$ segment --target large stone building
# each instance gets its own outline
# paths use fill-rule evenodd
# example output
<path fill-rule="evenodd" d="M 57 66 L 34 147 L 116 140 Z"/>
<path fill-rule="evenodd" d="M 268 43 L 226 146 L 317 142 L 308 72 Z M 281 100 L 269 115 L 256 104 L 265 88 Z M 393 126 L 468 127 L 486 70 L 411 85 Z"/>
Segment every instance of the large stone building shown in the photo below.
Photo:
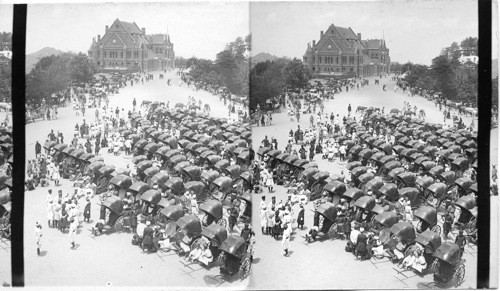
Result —
<path fill-rule="evenodd" d="M 326 32 L 320 31 L 320 38 L 318 42 L 314 40 L 308 44 L 307 50 L 303 57 L 303 62 L 315 78 L 332 78 L 363 77 L 367 76 L 384 74 L 390 72 L 390 63 L 389 50 L 386 46 L 384 40 L 377 39 L 361 40 L 361 33 L 355 34 L 351 28 L 336 27 L 333 23 Z"/>
<path fill-rule="evenodd" d="M 168 34 L 157 34 L 147 35 L 145 28 L 140 29 L 135 22 L 132 23 L 121 21 L 117 18 L 110 27 L 106 26 L 104 36 L 99 35 L 94 39 L 90 48 L 88 54 L 94 65 L 100 71 L 145 71 L 164 70 L 175 66 L 175 55 L 172 43 Z"/>

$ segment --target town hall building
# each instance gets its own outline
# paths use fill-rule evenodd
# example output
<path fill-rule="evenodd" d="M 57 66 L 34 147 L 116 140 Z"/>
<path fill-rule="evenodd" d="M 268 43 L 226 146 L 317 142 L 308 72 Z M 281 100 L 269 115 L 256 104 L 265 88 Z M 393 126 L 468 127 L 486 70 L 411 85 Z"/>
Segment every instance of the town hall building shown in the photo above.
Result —
<path fill-rule="evenodd" d="M 172 43 L 168 34 L 155 34 L 147 35 L 145 28 L 140 29 L 135 22 L 126 22 L 116 19 L 110 27 L 106 25 L 104 36 L 98 35 L 93 41 L 88 53 L 90 59 L 98 71 L 124 71 L 131 72 L 142 71 L 147 72 L 157 70 L 163 70 L 175 67 L 175 55 Z"/>
<path fill-rule="evenodd" d="M 303 62 L 314 78 L 340 78 L 361 77 L 385 74 L 390 71 L 390 64 L 389 49 L 386 47 L 385 40 L 375 39 L 362 40 L 360 33 L 356 34 L 351 28 L 336 27 L 333 23 L 326 32 L 320 31 L 320 38 L 318 42 L 314 40 L 308 44 L 307 50 L 303 57 Z"/>

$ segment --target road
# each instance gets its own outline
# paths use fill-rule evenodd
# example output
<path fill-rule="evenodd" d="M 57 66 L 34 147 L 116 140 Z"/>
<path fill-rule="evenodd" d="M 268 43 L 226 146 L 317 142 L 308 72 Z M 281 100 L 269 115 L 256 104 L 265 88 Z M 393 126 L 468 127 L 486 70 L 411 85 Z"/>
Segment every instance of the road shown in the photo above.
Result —
<path fill-rule="evenodd" d="M 197 265 L 192 266 L 197 271 L 193 271 L 181 264 L 179 255 L 158 253 L 145 255 L 140 248 L 131 244 L 132 235 L 125 233 L 104 235 L 92 238 L 88 229 L 95 224 L 99 216 L 98 197 L 92 200 L 92 214 L 90 223 L 83 222 L 83 217 L 79 217 L 81 227 L 78 231 L 76 240 L 77 250 L 70 249 L 68 234 L 47 227 L 45 204 L 48 188 L 38 188 L 33 191 L 27 191 L 25 195 L 25 218 L 24 222 L 25 244 L 25 286 L 104 286 L 110 284 L 114 286 L 150 286 L 195 287 L 204 288 L 218 285 L 234 289 L 244 288 L 248 283 L 248 278 L 244 281 L 222 282 L 213 277 L 219 274 L 219 268 L 215 267 L 209 270 L 202 269 Z M 217 97 L 207 92 L 194 90 L 183 85 L 178 85 L 180 78 L 172 73 L 167 73 L 164 80 L 158 80 L 155 72 L 155 79 L 142 85 L 127 86 L 121 89 L 119 94 L 110 97 L 110 107 L 119 106 L 127 111 L 132 108 L 132 101 L 135 96 L 139 105 L 144 100 L 170 102 L 171 108 L 178 102 L 186 103 L 189 95 L 211 105 L 212 115 L 216 117 L 228 117 L 229 111 Z M 70 106 L 60 109 L 59 119 L 50 121 L 37 121 L 26 126 L 26 158 L 34 158 L 34 143 L 39 140 L 42 145 L 51 129 L 62 131 L 66 143 L 70 142 L 76 121 L 81 124 L 83 117 L 75 115 Z M 130 161 L 130 157 L 114 156 L 106 153 L 106 149 L 101 149 L 106 164 L 112 164 L 117 167 L 125 167 Z M 34 231 L 36 220 L 43 224 L 42 255 L 37 257 Z M 64 193 L 73 191 L 72 182 L 63 179 L 61 187 L 51 187 L 55 193 L 61 188 Z M 87 110 L 87 122 L 94 121 L 94 110 Z M 167 86 L 166 78 L 172 78 L 172 86 Z"/>
<path fill-rule="evenodd" d="M 397 267 L 386 259 L 379 261 L 373 259 L 369 261 L 356 261 L 351 253 L 344 252 L 346 241 L 336 240 L 330 240 L 305 244 L 303 236 L 312 228 L 314 209 L 312 203 L 307 203 L 305 207 L 305 225 L 304 230 L 296 229 L 295 222 L 291 243 L 292 254 L 287 257 L 283 256 L 281 241 L 276 241 L 272 238 L 257 231 L 257 242 L 255 258 L 257 262 L 254 269 L 250 287 L 257 289 L 291 288 L 296 289 L 316 289 L 327 288 L 342 289 L 346 288 L 365 289 L 379 288 L 384 289 L 397 289 L 416 288 L 422 284 L 433 282 L 432 276 L 421 277 L 411 272 L 400 274 L 393 269 Z M 442 114 L 433 103 L 421 97 L 409 97 L 401 92 L 387 91 L 382 90 L 382 84 L 388 84 L 388 88 L 393 88 L 395 83 L 384 77 L 378 85 L 372 85 L 356 90 L 345 91 L 336 95 L 334 100 L 327 101 L 325 105 L 325 113 L 339 114 L 340 118 L 347 114 L 347 108 L 350 103 L 354 111 L 359 106 L 385 107 L 385 112 L 389 112 L 391 108 L 401 109 L 405 100 L 425 111 L 427 122 L 439 123 L 443 122 Z M 253 147 L 256 152 L 265 136 L 277 138 L 278 148 L 283 150 L 287 142 L 289 129 L 296 130 L 298 124 L 303 129 L 309 128 L 309 115 L 303 113 L 300 122 L 291 122 L 285 111 L 277 114 L 273 114 L 273 125 L 265 127 L 253 127 L 252 131 Z M 476 247 L 467 245 L 465 254 L 466 264 L 465 282 L 459 288 L 476 288 Z M 261 194 L 254 194 L 253 219 L 255 228 L 260 225 L 259 216 L 259 204 L 261 200 L 261 196 L 265 195 L 268 204 L 275 195 L 277 201 L 286 201 L 287 197 L 286 190 L 283 186 L 277 186 L 274 193 L 268 193 L 267 189 Z M 316 155 L 313 161 L 319 164 L 319 169 L 338 174 L 345 168 L 345 163 L 337 162 L 331 162 L 321 159 L 321 155 Z M 293 208 L 295 220 L 300 207 L 296 204 Z M 464 118 L 465 125 L 471 124 L 471 118 Z M 374 83 L 371 77 L 370 84 Z M 297 146 L 293 147 L 298 150 Z"/>

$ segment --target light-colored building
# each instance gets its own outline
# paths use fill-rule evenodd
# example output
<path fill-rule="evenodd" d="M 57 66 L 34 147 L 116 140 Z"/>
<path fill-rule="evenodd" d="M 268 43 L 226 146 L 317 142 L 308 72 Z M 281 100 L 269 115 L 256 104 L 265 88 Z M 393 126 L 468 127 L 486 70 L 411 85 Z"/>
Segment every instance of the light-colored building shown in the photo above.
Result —
<path fill-rule="evenodd" d="M 126 22 L 116 19 L 110 27 L 106 26 L 104 36 L 98 35 L 97 38 L 93 38 L 92 44 L 88 52 L 89 57 L 92 61 L 95 67 L 100 71 L 146 71 L 163 70 L 174 67 L 175 55 L 173 45 L 168 34 L 157 34 L 147 35 L 145 28 L 140 29 L 135 22 Z"/>

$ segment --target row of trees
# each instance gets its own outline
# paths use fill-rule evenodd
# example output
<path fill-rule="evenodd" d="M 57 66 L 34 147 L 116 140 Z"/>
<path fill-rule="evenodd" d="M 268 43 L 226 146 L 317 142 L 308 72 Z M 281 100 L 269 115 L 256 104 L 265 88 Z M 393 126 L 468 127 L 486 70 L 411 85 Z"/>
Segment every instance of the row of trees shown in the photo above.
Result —
<path fill-rule="evenodd" d="M 31 105 L 41 104 L 42 99 L 48 99 L 52 94 L 65 89 L 74 83 L 84 84 L 92 81 L 95 70 L 87 56 L 82 53 L 77 54 L 69 53 L 64 53 L 60 55 L 53 55 L 41 58 L 26 77 L 26 102 Z"/>
<path fill-rule="evenodd" d="M 0 101 L 10 103 L 11 101 L 11 60 L 4 56 L 0 56 Z M 11 50 L 12 40 L 12 33 L 8 32 L 0 32 L 0 50 Z"/>
<path fill-rule="evenodd" d="M 249 63 L 245 53 L 250 50 L 251 35 L 249 35 L 244 38 L 239 37 L 234 41 L 228 43 L 224 49 L 216 55 L 215 61 L 193 57 L 188 59 L 176 58 L 176 65 L 186 68 L 190 68 L 189 75 L 194 79 L 214 86 L 225 87 L 233 94 L 244 96 L 248 96 L 249 70 Z"/>
<path fill-rule="evenodd" d="M 303 88 L 308 85 L 308 81 L 311 77 L 309 71 L 305 68 L 300 60 L 296 58 L 292 59 L 285 58 L 281 58 L 276 60 L 257 63 L 250 71 L 250 108 L 253 112 L 259 103 L 261 108 L 264 108 L 266 101 L 282 93 L 288 88 Z"/>
<path fill-rule="evenodd" d="M 442 54 L 433 59 L 431 66 L 415 64 L 409 62 L 405 64 L 395 64 L 391 65 L 393 70 L 402 73 L 408 72 L 408 76 L 404 79 L 412 86 L 441 93 L 446 99 L 458 102 L 464 102 L 477 104 L 477 91 L 478 87 L 477 64 L 470 62 L 464 63 L 460 62 L 460 57 L 463 56 L 477 55 L 477 38 L 468 37 L 462 41 L 460 46 L 455 42 L 443 50 Z"/>

